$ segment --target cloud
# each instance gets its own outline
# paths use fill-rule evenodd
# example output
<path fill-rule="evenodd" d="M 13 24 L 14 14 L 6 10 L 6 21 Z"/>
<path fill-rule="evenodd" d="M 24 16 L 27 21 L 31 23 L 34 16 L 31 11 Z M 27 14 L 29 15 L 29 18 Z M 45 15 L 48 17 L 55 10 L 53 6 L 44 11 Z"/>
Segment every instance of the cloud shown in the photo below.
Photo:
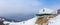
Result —
<path fill-rule="evenodd" d="M 0 13 L 1 11 L 0 15 L 3 11 L 3 14 L 12 13 L 24 13 L 27 12 L 25 13 L 30 12 L 35 12 L 36 9 L 34 9 L 41 5 L 41 3 L 36 0 L 0 0 Z"/>
<path fill-rule="evenodd" d="M 0 14 L 6 14 L 19 13 L 34 13 L 39 12 L 37 11 L 43 8 L 50 8 L 56 10 L 56 8 L 60 8 L 60 4 L 59 0 L 0 0 Z"/>

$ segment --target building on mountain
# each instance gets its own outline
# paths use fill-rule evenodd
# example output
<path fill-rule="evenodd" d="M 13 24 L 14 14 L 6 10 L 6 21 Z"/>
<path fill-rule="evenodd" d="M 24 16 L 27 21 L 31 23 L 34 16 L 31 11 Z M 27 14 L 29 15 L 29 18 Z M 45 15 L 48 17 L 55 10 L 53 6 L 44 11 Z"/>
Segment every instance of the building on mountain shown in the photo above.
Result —
<path fill-rule="evenodd" d="M 53 10 L 52 9 L 44 8 L 45 9 L 41 9 L 37 15 L 38 19 L 36 20 L 35 24 L 42 25 L 48 25 L 48 20 L 51 18 L 55 17 L 55 14 Z"/>
<path fill-rule="evenodd" d="M 57 12 L 57 14 L 60 14 L 60 9 L 58 9 Z"/>

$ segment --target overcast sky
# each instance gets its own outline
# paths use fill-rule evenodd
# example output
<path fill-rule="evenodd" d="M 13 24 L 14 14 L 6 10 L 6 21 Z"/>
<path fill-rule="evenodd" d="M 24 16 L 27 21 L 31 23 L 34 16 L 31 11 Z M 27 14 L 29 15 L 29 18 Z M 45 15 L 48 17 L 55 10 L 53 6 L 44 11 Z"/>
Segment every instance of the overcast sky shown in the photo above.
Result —
<path fill-rule="evenodd" d="M 34 13 L 39 12 L 37 11 L 43 8 L 48 8 L 56 10 L 55 11 L 60 8 L 60 0 L 0 0 L 0 14 L 6 14 L 19 13 Z"/>

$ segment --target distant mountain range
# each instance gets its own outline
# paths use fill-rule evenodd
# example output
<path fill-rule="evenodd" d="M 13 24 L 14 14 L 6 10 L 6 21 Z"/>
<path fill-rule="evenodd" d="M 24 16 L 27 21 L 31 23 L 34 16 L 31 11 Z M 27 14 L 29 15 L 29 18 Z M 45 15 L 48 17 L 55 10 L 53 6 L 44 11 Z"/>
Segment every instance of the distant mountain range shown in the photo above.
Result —
<path fill-rule="evenodd" d="M 30 19 L 36 16 L 34 15 L 36 14 L 7 14 L 9 15 L 5 15 L 4 18 L 9 21 L 21 21 L 19 22 L 24 21 Z"/>

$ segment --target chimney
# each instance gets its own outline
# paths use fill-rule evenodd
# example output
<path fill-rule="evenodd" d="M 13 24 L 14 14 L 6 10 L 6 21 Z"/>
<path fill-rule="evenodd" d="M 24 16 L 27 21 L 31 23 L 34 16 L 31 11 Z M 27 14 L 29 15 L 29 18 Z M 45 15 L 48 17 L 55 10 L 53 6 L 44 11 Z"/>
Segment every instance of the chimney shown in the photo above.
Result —
<path fill-rule="evenodd" d="M 58 9 L 57 12 L 57 14 L 60 14 L 60 9 Z"/>

